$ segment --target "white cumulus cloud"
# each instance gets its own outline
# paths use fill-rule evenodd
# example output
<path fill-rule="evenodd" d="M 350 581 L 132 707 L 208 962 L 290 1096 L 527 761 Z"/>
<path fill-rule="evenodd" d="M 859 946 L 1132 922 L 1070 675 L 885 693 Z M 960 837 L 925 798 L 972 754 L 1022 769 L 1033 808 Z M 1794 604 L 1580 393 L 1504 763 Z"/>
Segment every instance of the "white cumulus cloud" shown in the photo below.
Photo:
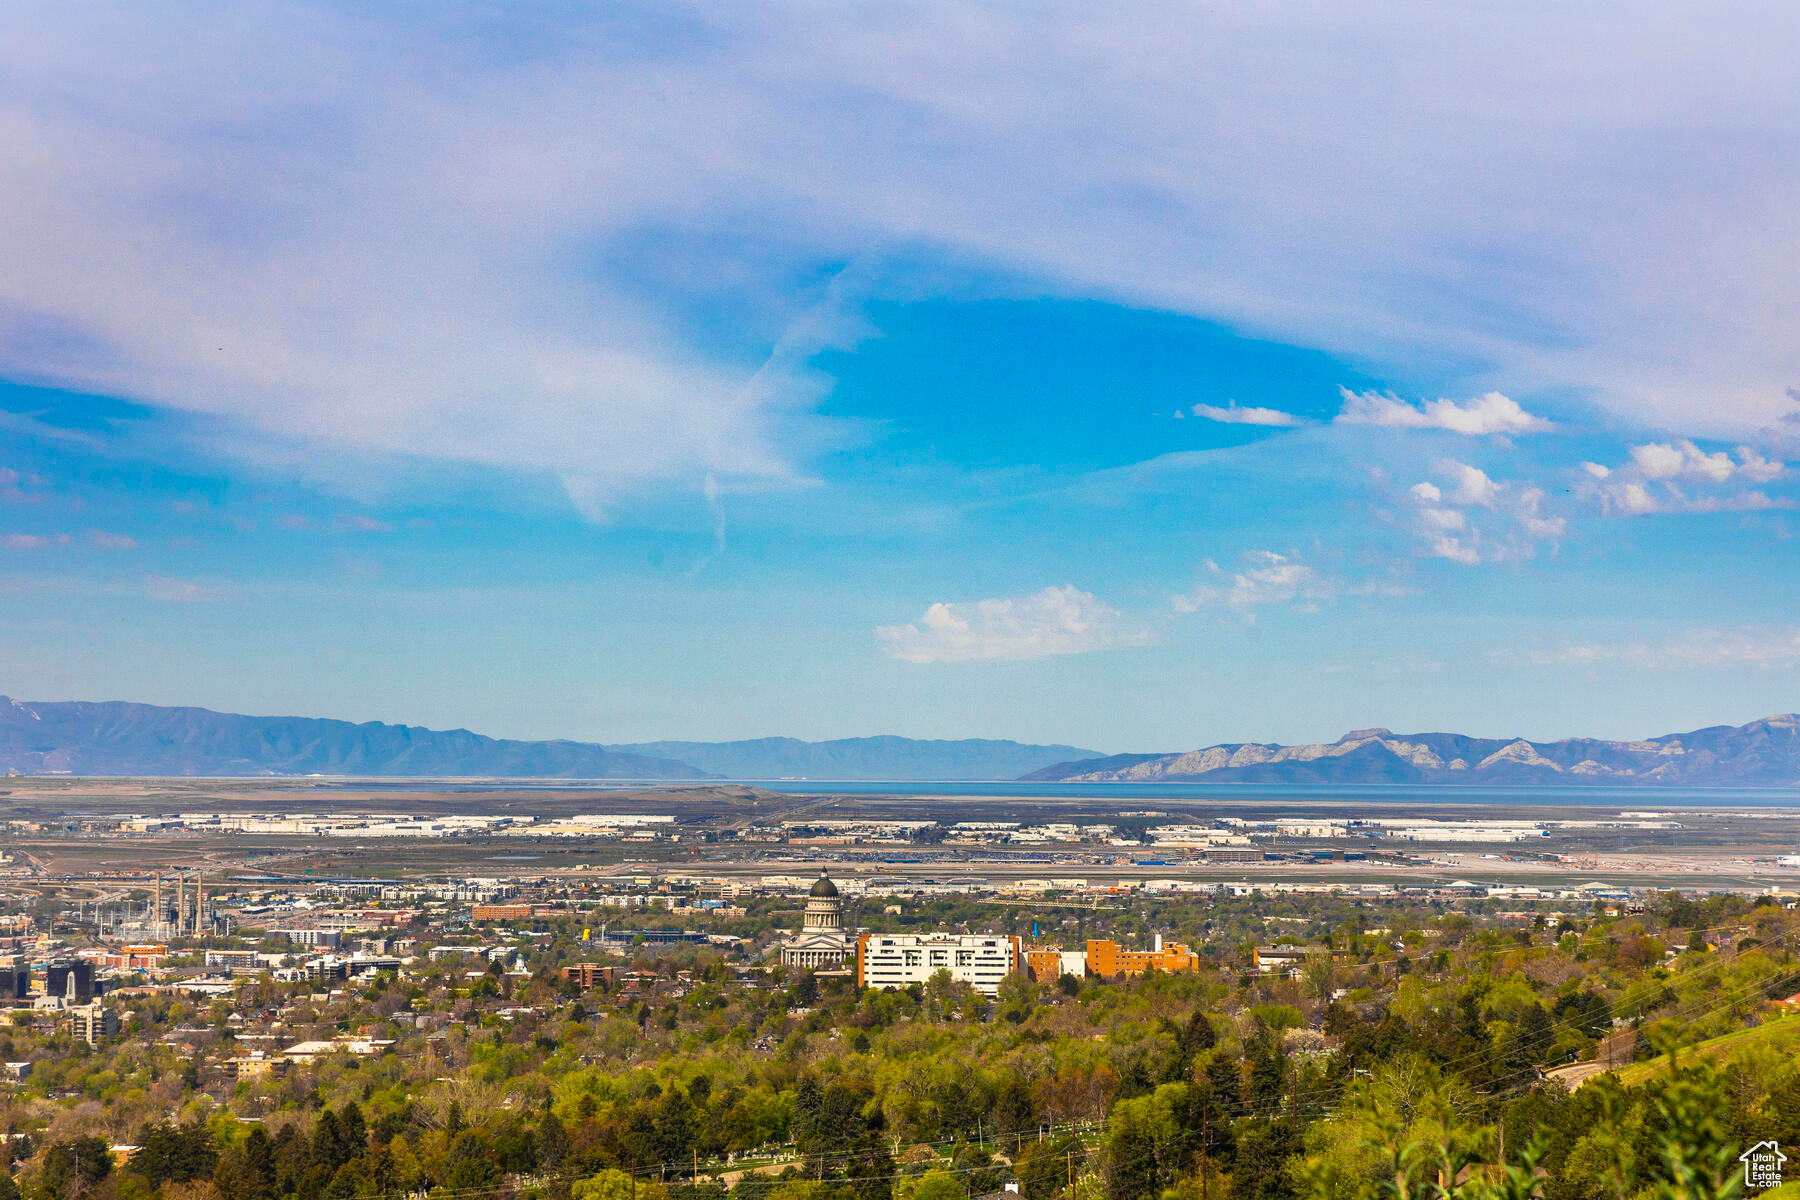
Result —
<path fill-rule="evenodd" d="M 1405 428 L 1440 429 L 1471 436 L 1544 432 L 1552 428 L 1551 422 L 1527 412 L 1514 400 L 1498 392 L 1490 392 L 1461 403 L 1447 399 L 1428 400 L 1416 405 L 1393 396 L 1374 392 L 1355 393 L 1340 388 L 1344 403 L 1335 421 L 1346 424 L 1361 424 Z"/>
<path fill-rule="evenodd" d="M 1692 478 L 1721 483 L 1731 478 L 1737 468 L 1728 453 L 1720 451 L 1709 454 L 1701 451 L 1690 440 L 1672 444 L 1652 443 L 1630 447 L 1631 458 L 1643 477 L 1652 480 L 1666 480 Z"/>
<path fill-rule="evenodd" d="M 1302 424 L 1302 419 L 1294 414 L 1266 407 L 1238 406 L 1235 401 L 1225 407 L 1202 404 L 1193 405 L 1191 411 L 1194 416 L 1221 423 L 1276 427 L 1293 427 Z"/>
<path fill-rule="evenodd" d="M 1444 459 L 1433 465 L 1445 486 L 1422 480 L 1407 490 L 1415 506 L 1417 530 L 1423 554 L 1468 566 L 1531 557 L 1538 542 L 1557 542 L 1567 534 L 1567 518 L 1545 512 L 1546 492 L 1535 485 L 1496 481 L 1480 468 L 1454 459 Z"/>
<path fill-rule="evenodd" d="M 1518 488 L 1514 496 L 1513 514 L 1527 534 L 1536 539 L 1549 540 L 1561 539 L 1566 533 L 1568 525 L 1567 518 L 1560 516 L 1545 516 L 1542 511 L 1546 493 L 1540 488 L 1533 486 Z"/>
<path fill-rule="evenodd" d="M 1451 487 L 1448 497 L 1453 504 L 1493 507 L 1500 496 L 1501 486 L 1479 468 L 1453 459 L 1445 459 L 1436 464 L 1436 469 L 1449 479 Z"/>
<path fill-rule="evenodd" d="M 1484 560 L 1478 547 L 1457 536 L 1440 536 L 1429 540 L 1429 554 L 1433 557 L 1437 557 L 1468 566 L 1480 565 Z"/>
<path fill-rule="evenodd" d="M 1785 475 L 1785 464 L 1767 459 L 1750 446 L 1738 446 L 1739 464 L 1737 470 L 1739 476 L 1754 483 L 1768 483 Z"/>
<path fill-rule="evenodd" d="M 936 663 L 990 660 L 1024 660 L 1097 651 L 1144 643 L 1147 633 L 1126 621 L 1119 612 L 1090 593 L 1071 586 L 1049 587 L 1028 596 L 967 602 L 933 603 L 915 623 L 877 627 L 876 636 L 893 658 L 912 663 Z"/>
<path fill-rule="evenodd" d="M 1756 512 L 1794 507 L 1792 501 L 1748 485 L 1764 485 L 1786 477 L 1786 464 L 1768 458 L 1751 446 L 1737 446 L 1735 459 L 1725 450 L 1707 451 L 1686 439 L 1666 443 L 1652 442 L 1628 447 L 1629 461 L 1614 469 L 1591 462 L 1581 464 L 1587 477 L 1581 493 L 1610 515 L 1635 516 L 1668 513 Z"/>

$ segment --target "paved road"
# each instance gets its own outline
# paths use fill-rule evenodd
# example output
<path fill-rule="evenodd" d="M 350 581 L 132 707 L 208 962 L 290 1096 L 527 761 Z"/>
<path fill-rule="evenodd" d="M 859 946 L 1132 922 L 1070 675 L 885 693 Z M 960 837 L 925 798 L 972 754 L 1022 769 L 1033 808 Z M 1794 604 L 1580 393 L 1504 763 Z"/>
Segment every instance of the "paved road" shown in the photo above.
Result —
<path fill-rule="evenodd" d="M 1545 1073 L 1547 1078 L 1560 1079 L 1573 1091 L 1589 1080 L 1600 1074 L 1612 1069 L 1599 1062 L 1580 1062 L 1551 1069 Z"/>

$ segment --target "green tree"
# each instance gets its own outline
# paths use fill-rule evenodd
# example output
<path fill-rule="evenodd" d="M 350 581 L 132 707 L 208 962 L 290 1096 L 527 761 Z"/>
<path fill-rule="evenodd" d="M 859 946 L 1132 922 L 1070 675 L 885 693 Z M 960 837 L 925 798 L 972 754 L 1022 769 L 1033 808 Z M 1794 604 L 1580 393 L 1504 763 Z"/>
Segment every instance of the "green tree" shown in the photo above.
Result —
<path fill-rule="evenodd" d="M 477 1134 L 466 1130 L 457 1136 L 445 1158 L 443 1182 L 446 1189 L 459 1192 L 491 1189 L 500 1182 L 501 1172 Z"/>
<path fill-rule="evenodd" d="M 553 1171 L 561 1167 L 569 1154 L 570 1142 L 567 1129 L 553 1112 L 546 1111 L 538 1127 L 537 1140 L 540 1167 L 547 1171 Z"/>
<path fill-rule="evenodd" d="M 913 1188 L 910 1200 L 964 1200 L 967 1194 L 961 1180 L 941 1169 L 934 1168 L 926 1172 Z"/>
<path fill-rule="evenodd" d="M 167 1181 L 187 1182 L 212 1176 L 218 1160 L 210 1132 L 205 1126 L 196 1122 L 182 1127 L 163 1122 L 144 1131 L 138 1137 L 139 1149 L 130 1162 L 131 1171 L 140 1175 L 154 1188 Z"/>
<path fill-rule="evenodd" d="M 633 1186 L 631 1177 L 621 1170 L 608 1168 L 572 1184 L 570 1190 L 571 1200 L 633 1200 Z"/>
<path fill-rule="evenodd" d="M 86 1136 L 52 1144 L 46 1152 L 39 1180 L 40 1187 L 46 1194 L 59 1200 L 69 1200 L 84 1193 L 111 1173 L 113 1165 L 109 1148 L 104 1140 L 95 1136 Z"/>
<path fill-rule="evenodd" d="M 1290 1158 L 1299 1150 L 1299 1139 L 1287 1122 L 1258 1116 L 1247 1118 L 1238 1129 L 1236 1159 L 1232 1177 L 1232 1194 L 1235 1200 L 1285 1200 L 1295 1194 L 1288 1167 Z"/>

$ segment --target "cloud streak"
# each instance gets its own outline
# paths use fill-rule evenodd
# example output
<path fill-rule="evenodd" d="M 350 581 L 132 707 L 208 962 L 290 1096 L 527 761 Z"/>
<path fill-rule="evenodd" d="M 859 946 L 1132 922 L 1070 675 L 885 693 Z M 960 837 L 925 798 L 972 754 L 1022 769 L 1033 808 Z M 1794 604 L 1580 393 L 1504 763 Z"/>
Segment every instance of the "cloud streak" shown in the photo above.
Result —
<path fill-rule="evenodd" d="M 1631 28 L 1573 7 L 1521 23 L 1505 10 L 1149 10 L 1124 29 L 1084 9 L 799 9 L 781 4 L 545 10 L 495 29 L 462 9 L 292 8 L 246 3 L 226 21 L 201 4 L 25 9 L 0 45 L 1 203 L 0 374 L 133 397 L 202 414 L 218 446 L 254 446 L 308 472 L 340 469 L 309 445 L 554 473 L 591 514 L 634 487 L 791 480 L 818 433 L 809 415 L 829 381 L 793 368 L 766 373 L 692 334 L 691 301 L 722 303 L 770 340 L 808 304 L 794 280 L 871 251 L 924 262 L 919 277 L 1003 274 L 1058 291 L 1222 319 L 1254 333 L 1391 362 L 1422 352 L 1499 365 L 1510 379 L 1592 388 L 1603 405 L 1680 430 L 1754 430 L 1780 422 L 1800 366 L 1800 245 L 1769 242 L 1800 179 L 1800 161 L 1765 150 L 1800 122 L 1784 14 L 1670 8 Z M 1472 434 L 1534 432 L 1542 422 L 1495 392 L 1464 402 L 1354 397 L 1351 419 Z M 1641 252 L 1679 239 L 1678 258 Z"/>
<path fill-rule="evenodd" d="M 1197 403 L 1190 410 L 1194 416 L 1219 423 L 1272 427 L 1295 427 L 1305 423 L 1297 415 L 1266 407 L 1240 406 L 1234 401 L 1225 407 Z"/>
<path fill-rule="evenodd" d="M 1515 401 L 1498 392 L 1490 392 L 1461 403 L 1446 399 L 1428 400 L 1416 405 L 1393 396 L 1372 392 L 1354 393 L 1342 388 L 1343 406 L 1335 421 L 1340 424 L 1355 424 L 1414 429 L 1437 429 L 1472 436 L 1524 434 L 1546 432 L 1553 428 L 1551 422 L 1527 412 Z"/>
<path fill-rule="evenodd" d="M 1498 655 L 1499 659 L 1535 666 L 1590 665 L 1616 665 L 1653 670 L 1700 668 L 1790 668 L 1800 663 L 1800 626 L 1688 630 L 1659 641 L 1619 643 L 1571 643 L 1548 649 L 1531 650 L 1521 656 L 1510 652 Z"/>
<path fill-rule="evenodd" d="M 147 574 L 143 579 L 145 597 L 153 601 L 184 604 L 195 603 L 216 603 L 226 598 L 224 592 L 217 587 L 191 580 L 156 574 Z"/>

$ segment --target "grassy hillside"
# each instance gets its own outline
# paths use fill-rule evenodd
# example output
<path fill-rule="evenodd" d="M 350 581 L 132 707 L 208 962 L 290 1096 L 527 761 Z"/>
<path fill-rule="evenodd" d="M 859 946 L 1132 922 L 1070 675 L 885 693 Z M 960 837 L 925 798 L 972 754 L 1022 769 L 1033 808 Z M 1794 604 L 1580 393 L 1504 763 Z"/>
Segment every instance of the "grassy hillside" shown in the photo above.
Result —
<path fill-rule="evenodd" d="M 1800 1049 L 1800 1014 L 1781 1016 L 1755 1027 L 1708 1039 L 1678 1052 L 1677 1061 L 1682 1062 L 1695 1058 L 1728 1059 L 1753 1050 L 1766 1048 L 1786 1053 Z M 1665 1056 L 1655 1060 L 1633 1064 L 1617 1072 L 1620 1081 L 1628 1086 L 1637 1086 L 1668 1069 L 1669 1059 Z"/>

